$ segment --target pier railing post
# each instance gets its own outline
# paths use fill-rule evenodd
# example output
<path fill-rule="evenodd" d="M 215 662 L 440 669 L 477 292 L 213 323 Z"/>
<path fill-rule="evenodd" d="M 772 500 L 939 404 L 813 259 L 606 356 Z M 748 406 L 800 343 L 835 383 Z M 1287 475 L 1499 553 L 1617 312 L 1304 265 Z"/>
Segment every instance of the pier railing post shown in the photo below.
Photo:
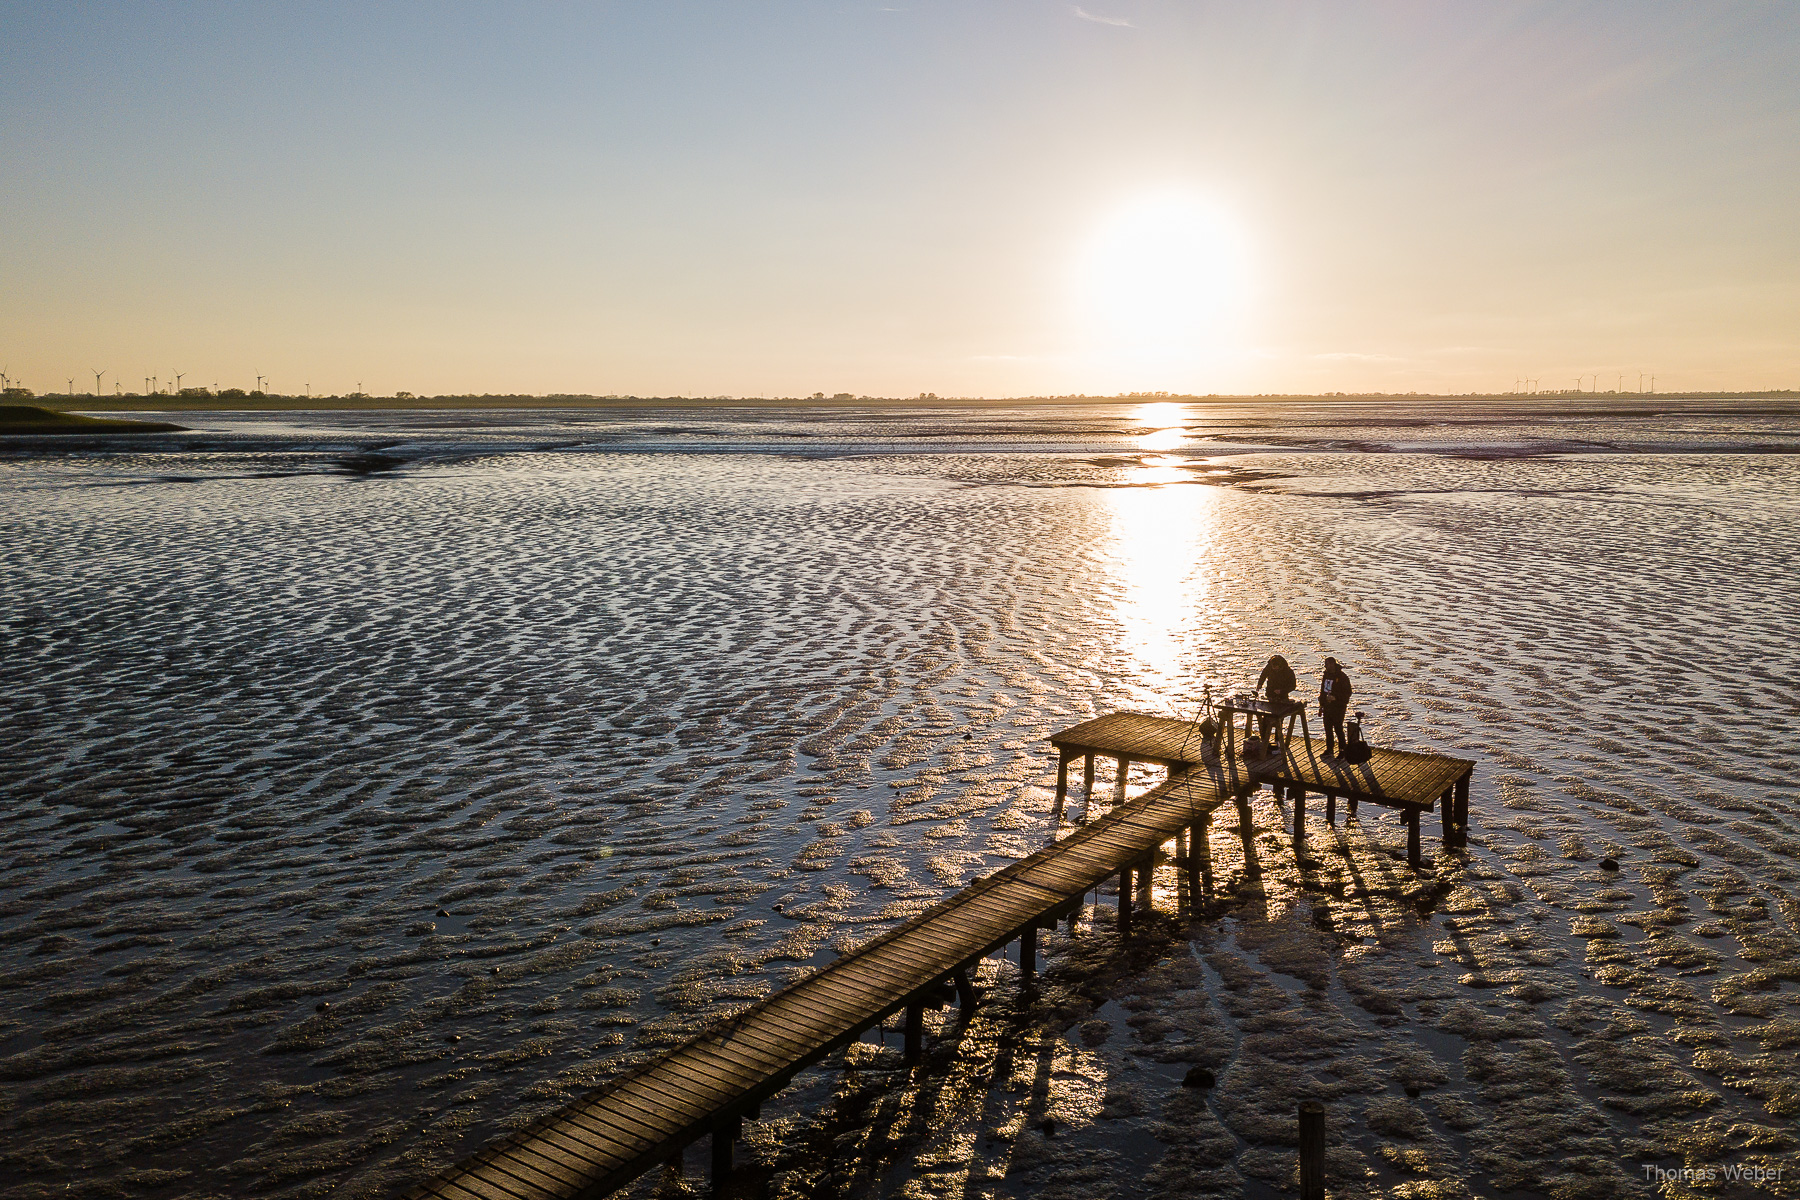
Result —
<path fill-rule="evenodd" d="M 1300 1102 L 1298 1113 L 1299 1129 L 1299 1179 L 1301 1200 L 1324 1200 L 1325 1192 L 1324 1183 L 1325 1113 L 1323 1102 L 1315 1100 Z"/>

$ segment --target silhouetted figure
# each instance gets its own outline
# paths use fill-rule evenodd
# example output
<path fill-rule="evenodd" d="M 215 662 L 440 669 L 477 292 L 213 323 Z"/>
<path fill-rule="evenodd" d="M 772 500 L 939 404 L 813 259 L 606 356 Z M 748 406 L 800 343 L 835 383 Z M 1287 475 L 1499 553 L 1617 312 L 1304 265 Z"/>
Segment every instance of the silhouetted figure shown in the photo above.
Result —
<path fill-rule="evenodd" d="M 1347 748 L 1344 724 L 1348 703 L 1353 691 L 1350 680 L 1334 657 L 1326 657 L 1321 679 L 1319 701 L 1325 732 L 1325 757 L 1335 757 L 1338 750 Z"/>
<path fill-rule="evenodd" d="M 1291 699 L 1291 694 L 1297 686 L 1297 678 L 1284 656 L 1274 655 L 1269 659 L 1258 678 L 1256 688 L 1274 705 L 1286 705 Z M 1265 743 L 1269 743 L 1275 719 L 1272 715 L 1261 717 L 1259 724 L 1261 737 Z"/>

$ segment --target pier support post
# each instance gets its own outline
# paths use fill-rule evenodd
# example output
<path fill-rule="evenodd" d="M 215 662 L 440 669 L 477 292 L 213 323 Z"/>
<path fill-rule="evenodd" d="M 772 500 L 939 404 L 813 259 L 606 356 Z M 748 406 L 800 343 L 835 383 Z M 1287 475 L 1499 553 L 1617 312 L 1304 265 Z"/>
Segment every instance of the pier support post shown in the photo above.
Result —
<path fill-rule="evenodd" d="M 1125 756 L 1119 756 L 1117 760 L 1117 774 L 1115 782 L 1115 804 L 1123 803 L 1126 797 L 1128 774 L 1131 760 Z"/>
<path fill-rule="evenodd" d="M 1456 833 L 1454 786 L 1445 789 L 1438 799 L 1441 815 L 1443 843 L 1448 848 L 1453 848 L 1456 844 Z"/>
<path fill-rule="evenodd" d="M 1090 752 L 1085 755 L 1084 768 L 1083 795 L 1084 806 L 1083 813 L 1085 819 L 1093 795 L 1095 780 L 1095 763 L 1096 755 Z"/>
<path fill-rule="evenodd" d="M 1350 819 L 1356 817 L 1358 812 L 1358 798 L 1353 792 L 1347 796 L 1347 815 Z"/>
<path fill-rule="evenodd" d="M 904 1050 L 904 1061 L 907 1066 L 917 1066 L 922 1057 L 923 1027 L 923 1004 L 915 999 L 907 1004 L 905 1011 Z"/>
<path fill-rule="evenodd" d="M 1336 814 L 1336 803 L 1337 797 L 1335 792 L 1326 792 L 1325 797 L 1325 817 L 1328 827 L 1335 828 Z"/>
<path fill-rule="evenodd" d="M 722 1119 L 711 1134 L 711 1175 L 712 1193 L 715 1198 L 723 1197 L 729 1194 L 734 1168 L 734 1152 L 735 1142 L 741 1129 L 741 1117 L 734 1116 Z"/>
<path fill-rule="evenodd" d="M 1325 1200 L 1324 1178 L 1325 1121 L 1323 1103 L 1315 1099 L 1300 1102 L 1298 1111 L 1299 1135 L 1299 1179 L 1301 1200 Z"/>
<path fill-rule="evenodd" d="M 1053 825 L 1060 825 L 1068 790 L 1068 767 L 1072 754 L 1059 748 L 1058 753 L 1057 781 L 1052 818 Z"/>
<path fill-rule="evenodd" d="M 1128 936 L 1131 930 L 1132 910 L 1133 868 L 1127 865 L 1120 871 L 1118 893 L 1117 926 L 1121 936 Z"/>
<path fill-rule="evenodd" d="M 1203 818 L 1190 828 L 1188 839 L 1188 853 L 1186 872 L 1191 903 L 1197 904 L 1202 894 L 1201 888 L 1203 861 L 1210 858 L 1210 850 L 1207 818 Z"/>
<path fill-rule="evenodd" d="M 1036 971 L 1037 943 L 1037 928 L 1035 923 L 1028 923 L 1020 935 L 1020 965 L 1021 977 L 1026 986 L 1031 986 Z"/>
<path fill-rule="evenodd" d="M 1466 773 L 1454 784 L 1454 800 L 1456 809 L 1457 845 L 1462 848 L 1468 845 L 1469 818 L 1469 799 L 1471 775 Z"/>
<path fill-rule="evenodd" d="M 1294 807 L 1294 820 L 1293 839 L 1297 850 L 1304 842 L 1306 837 L 1305 820 L 1305 801 L 1306 793 L 1305 789 L 1292 785 L 1288 790 L 1289 796 L 1292 800 Z"/>
<path fill-rule="evenodd" d="M 952 974 L 960 1010 L 966 1015 L 972 1012 L 978 1002 L 978 996 L 968 970 L 964 968 L 958 968 Z"/>
<path fill-rule="evenodd" d="M 1406 810 L 1406 821 L 1408 833 L 1408 863 L 1415 868 L 1422 866 L 1420 834 L 1420 809 L 1416 806 L 1408 806 Z"/>

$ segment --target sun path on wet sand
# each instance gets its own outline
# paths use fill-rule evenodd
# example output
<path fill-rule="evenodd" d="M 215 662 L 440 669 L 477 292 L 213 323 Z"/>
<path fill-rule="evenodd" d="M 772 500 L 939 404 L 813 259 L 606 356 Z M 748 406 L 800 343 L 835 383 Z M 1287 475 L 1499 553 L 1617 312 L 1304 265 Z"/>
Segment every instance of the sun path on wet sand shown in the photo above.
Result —
<path fill-rule="evenodd" d="M 501 1140 L 409 1192 L 410 1200 L 542 1200 L 603 1197 L 710 1134 L 715 1189 L 728 1180 L 740 1125 L 799 1073 L 904 1010 L 906 1062 L 921 1062 L 925 1007 L 940 1007 L 952 986 L 963 1007 L 976 1002 L 969 974 L 979 959 L 1016 940 L 1024 979 L 1036 971 L 1036 932 L 1066 917 L 1073 928 L 1087 891 L 1118 875 L 1120 932 L 1130 930 L 1134 900 L 1153 904 L 1148 867 L 1156 853 L 1173 838 L 1189 899 L 1212 892 L 1208 833 L 1212 812 L 1266 783 L 1294 803 L 1295 852 L 1304 853 L 1306 793 L 1325 794 L 1327 823 L 1335 820 L 1336 799 L 1400 808 L 1408 823 L 1410 860 L 1419 865 L 1419 815 L 1441 804 L 1446 845 L 1466 843 L 1467 797 L 1473 762 L 1441 756 L 1379 749 L 1358 766 L 1324 757 L 1321 742 L 1290 738 L 1281 754 L 1250 762 L 1199 737 L 1188 721 L 1114 712 L 1052 736 L 1058 756 L 1057 812 L 1066 798 L 1068 764 L 1083 759 L 1087 796 L 1093 792 L 1095 759 L 1112 758 L 1121 782 L 1131 761 L 1167 765 L 1169 780 L 1029 856 L 995 872 L 817 972 L 707 1029 L 692 1040 Z"/>

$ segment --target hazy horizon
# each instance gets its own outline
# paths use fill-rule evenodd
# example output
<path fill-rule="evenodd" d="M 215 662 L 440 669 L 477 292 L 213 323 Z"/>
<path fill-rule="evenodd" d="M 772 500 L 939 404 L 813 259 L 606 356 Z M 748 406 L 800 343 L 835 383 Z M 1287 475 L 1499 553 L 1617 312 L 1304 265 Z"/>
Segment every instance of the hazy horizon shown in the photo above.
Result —
<path fill-rule="evenodd" d="M 1734 391 L 1800 387 L 1800 238 L 1789 200 L 1800 180 L 1800 109 L 1791 80 L 1800 12 L 1763 5 L 1494 4 L 1477 10 L 1288 2 L 1251 8 L 1122 1 L 1114 4 L 656 6 L 488 10 L 474 5 L 4 5 L 10 37 L 0 53 L 0 145 L 7 151 L 0 371 L 43 395 L 164 383 L 323 394 L 861 395 L 1382 394 L 1587 390 Z"/>

